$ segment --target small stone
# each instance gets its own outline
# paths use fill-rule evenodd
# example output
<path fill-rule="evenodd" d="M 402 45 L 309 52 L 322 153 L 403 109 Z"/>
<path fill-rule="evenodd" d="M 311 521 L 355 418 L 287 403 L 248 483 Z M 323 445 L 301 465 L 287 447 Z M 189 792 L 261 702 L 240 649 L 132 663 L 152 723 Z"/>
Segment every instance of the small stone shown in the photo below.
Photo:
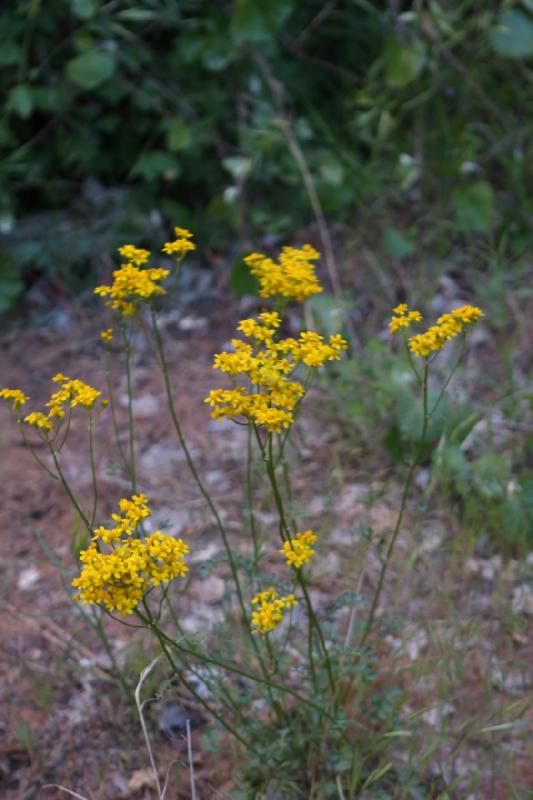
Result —
<path fill-rule="evenodd" d="M 21 571 L 19 575 L 18 581 L 17 585 L 20 590 L 25 591 L 29 590 L 39 581 L 40 577 L 40 573 L 37 569 L 33 567 L 29 567 Z"/>
<path fill-rule="evenodd" d="M 529 616 L 533 616 L 533 591 L 529 585 L 524 584 L 513 589 L 512 606 L 513 612 L 516 614 L 522 613 Z"/>

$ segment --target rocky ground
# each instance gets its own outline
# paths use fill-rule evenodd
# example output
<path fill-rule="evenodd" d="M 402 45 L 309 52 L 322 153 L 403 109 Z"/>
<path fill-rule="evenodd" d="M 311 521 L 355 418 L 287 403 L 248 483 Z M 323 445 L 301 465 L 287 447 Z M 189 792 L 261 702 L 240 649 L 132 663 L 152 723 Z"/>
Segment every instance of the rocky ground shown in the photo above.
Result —
<path fill-rule="evenodd" d="M 107 673 L 109 661 L 99 641 L 70 602 L 68 583 L 76 571 L 71 549 L 76 533 L 76 518 L 62 490 L 33 459 L 5 411 L 0 409 L 0 612 L 0 795 L 7 800 L 66 797 L 58 788 L 42 788 L 56 783 L 95 800 L 156 797 L 139 723 Z M 409 689 L 404 714 L 419 713 L 424 738 L 434 737 L 438 744 L 425 769 L 441 769 L 458 798 L 503 800 L 508 797 L 525 798 L 533 776 L 526 749 L 531 656 L 527 630 L 533 609 L 527 582 L 528 564 L 498 557 L 480 558 L 460 550 L 460 525 L 437 511 L 421 522 L 413 515 L 403 528 L 385 601 L 408 621 L 401 631 L 389 634 L 378 645 L 382 668 Z M 386 463 L 369 477 L 361 452 L 343 440 L 334 420 L 323 413 L 322 395 L 317 391 L 301 421 L 302 434 L 296 455 L 295 489 L 305 522 L 327 532 L 327 544 L 313 569 L 312 586 L 319 609 L 344 591 L 369 592 L 378 575 L 379 561 L 372 549 L 366 554 L 363 572 L 353 585 L 353 531 L 371 525 L 377 536 L 386 536 L 394 523 L 399 495 L 398 477 Z M 224 564 L 205 578 L 199 566 L 222 552 L 222 547 L 176 443 L 166 409 L 163 381 L 150 353 L 139 338 L 134 364 L 135 420 L 140 484 L 154 510 L 154 524 L 179 534 L 191 547 L 191 578 L 180 602 L 180 615 L 186 629 L 206 629 L 221 617 L 226 575 Z M 235 321 L 248 311 L 210 288 L 198 301 L 162 316 L 177 409 L 190 445 L 206 482 L 223 511 L 235 548 L 248 553 L 249 541 L 242 531 L 244 429 L 212 421 L 202 399 L 216 383 L 211 367 L 212 355 L 229 341 Z M 104 389 L 105 379 L 98 331 L 106 325 L 78 306 L 68 305 L 48 317 L 45 327 L 30 324 L 1 336 L 2 385 L 23 388 L 37 408 L 50 392 L 50 376 L 60 371 Z M 170 781 L 168 799 L 189 797 L 186 742 L 176 705 L 165 699 L 149 708 L 148 721 L 162 775 L 170 764 L 180 777 Z M 100 486 L 98 518 L 105 519 L 130 486 L 116 464 L 109 411 L 98 423 L 96 466 Z M 87 503 L 91 485 L 84 420 L 79 416 L 63 455 L 64 473 Z M 198 739 L 205 721 L 192 733 L 197 777 L 201 797 L 226 797 L 231 788 L 230 765 L 202 757 Z M 152 653 L 136 633 L 112 621 L 109 628 L 116 658 L 140 673 Z M 115 366 L 112 373 L 120 428 L 125 432 L 127 395 L 124 372 Z M 266 529 L 273 518 L 265 504 L 261 520 Z"/>

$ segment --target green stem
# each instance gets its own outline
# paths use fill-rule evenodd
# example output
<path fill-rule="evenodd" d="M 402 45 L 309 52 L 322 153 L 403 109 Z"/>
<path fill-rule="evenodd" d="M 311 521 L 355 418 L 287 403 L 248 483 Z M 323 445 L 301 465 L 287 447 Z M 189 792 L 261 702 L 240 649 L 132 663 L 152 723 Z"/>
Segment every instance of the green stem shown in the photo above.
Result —
<path fill-rule="evenodd" d="M 186 679 L 183 675 L 183 672 L 175 662 L 170 653 L 166 645 L 165 638 L 159 628 L 151 621 L 150 616 L 149 609 L 145 606 L 147 618 L 137 610 L 136 614 L 152 632 L 153 631 L 158 640 L 162 650 L 174 673 L 187 690 L 202 707 L 213 717 L 247 749 L 254 753 L 255 756 L 261 757 L 259 752 L 242 737 L 238 730 L 214 709 L 196 690 Z"/>
<path fill-rule="evenodd" d="M 280 527 L 280 535 L 282 542 L 291 541 L 291 533 L 286 518 L 283 500 L 277 482 L 273 458 L 272 433 L 270 433 L 268 439 L 268 448 L 267 471 L 274 496 L 276 507 L 278 512 Z M 305 578 L 301 570 L 295 570 L 297 580 L 303 592 L 309 616 L 309 622 L 315 629 L 318 636 L 323 653 L 331 691 L 335 693 L 335 683 L 333 677 L 331 662 L 320 624 L 315 614 L 307 588 Z M 310 657 L 310 667 L 313 677 L 312 660 L 312 635 L 308 640 L 309 653 Z M 314 684 L 315 691 L 317 686 Z"/>
<path fill-rule="evenodd" d="M 428 411 L 428 380 L 429 366 L 426 359 L 424 366 L 422 386 L 423 424 L 418 451 L 408 472 L 402 494 L 399 512 L 397 519 L 379 576 L 378 583 L 360 645 L 364 646 L 371 631 L 390 560 L 402 523 L 409 493 L 415 472 L 421 461 L 430 415 Z"/>
<path fill-rule="evenodd" d="M 218 511 L 198 472 L 183 434 L 181 426 L 174 407 L 172 391 L 170 383 L 168 366 L 164 352 L 163 343 L 153 308 L 151 312 L 152 323 L 164 381 L 167 403 L 174 427 L 181 447 L 184 453 L 189 469 L 202 496 L 208 505 L 215 521 L 225 548 L 236 589 L 243 618 L 248 628 L 248 617 L 236 565 L 226 531 Z"/>
<path fill-rule="evenodd" d="M 136 459 L 135 458 L 135 434 L 134 429 L 133 406 L 132 374 L 131 371 L 131 356 L 132 352 L 129 337 L 124 326 L 122 326 L 122 333 L 125 355 L 125 361 L 127 381 L 128 409 L 129 448 L 130 450 L 130 475 L 133 495 L 137 493 Z"/>
<path fill-rule="evenodd" d="M 92 413 L 89 413 L 89 420 L 88 430 L 89 440 L 89 449 L 90 461 L 91 475 L 93 494 L 93 505 L 91 514 L 90 527 L 93 528 L 95 521 L 98 502 L 98 486 L 96 474 L 96 470 L 94 452 L 93 421 Z"/>
<path fill-rule="evenodd" d="M 445 381 L 437 398 L 433 407 L 429 413 L 429 418 L 433 415 L 437 409 L 441 401 L 445 391 L 450 382 L 455 374 L 464 354 L 466 347 L 466 336 L 463 336 L 461 348 L 456 362 L 453 368 Z"/>
<path fill-rule="evenodd" d="M 94 618 L 94 627 L 107 655 L 112 665 L 114 673 L 118 680 L 125 695 L 129 699 L 131 699 L 131 688 L 128 684 L 119 666 L 107 635 L 104 630 L 101 619 L 95 613 Z"/>
<path fill-rule="evenodd" d="M 42 469 L 43 468 L 47 473 L 47 474 L 55 480 L 60 480 L 60 477 L 51 470 L 42 460 L 36 453 L 34 448 L 28 439 L 25 432 L 23 427 L 24 423 L 20 422 L 20 430 L 22 438 L 26 446 L 30 452 L 32 456 Z M 46 443 L 49 448 L 50 446 L 49 440 L 43 439 Z"/>
<path fill-rule="evenodd" d="M 129 471 L 129 465 L 120 440 L 119 430 L 117 422 L 114 398 L 114 394 L 111 380 L 110 361 L 110 357 L 109 352 L 106 347 L 104 358 L 105 358 L 105 373 L 110 412 L 115 440 L 121 460 L 125 469 Z"/>
<path fill-rule="evenodd" d="M 256 641 L 253 635 L 235 560 L 227 534 L 218 510 L 213 501 L 200 476 L 192 457 L 183 433 L 174 405 L 168 367 L 161 335 L 154 310 L 151 308 L 151 317 L 155 340 L 164 381 L 167 404 L 179 442 L 194 480 L 202 496 L 208 505 L 216 524 L 222 540 L 225 550 L 236 591 L 243 622 L 264 675 L 267 675 L 266 666 Z"/>
<path fill-rule="evenodd" d="M 247 430 L 247 455 L 246 486 L 247 510 L 248 515 L 253 546 L 253 572 L 257 572 L 261 555 L 261 544 L 259 540 L 257 527 L 255 519 L 253 496 L 253 456 L 252 437 L 253 433 L 250 423 Z"/>
<path fill-rule="evenodd" d="M 255 683 L 263 685 L 271 689 L 291 696 L 300 703 L 306 705 L 312 709 L 328 716 L 328 712 L 320 706 L 289 687 L 272 682 L 269 677 L 262 677 L 243 669 L 235 664 L 210 656 L 188 648 L 167 636 L 162 630 L 158 628 L 159 633 L 172 648 L 198 659 L 204 663 L 213 665 L 247 679 Z"/>
<path fill-rule="evenodd" d="M 92 533 L 91 523 L 79 505 L 61 469 L 57 455 L 50 443 L 49 444 L 49 448 L 60 482 L 67 493 L 71 502 L 85 525 L 90 536 Z"/>

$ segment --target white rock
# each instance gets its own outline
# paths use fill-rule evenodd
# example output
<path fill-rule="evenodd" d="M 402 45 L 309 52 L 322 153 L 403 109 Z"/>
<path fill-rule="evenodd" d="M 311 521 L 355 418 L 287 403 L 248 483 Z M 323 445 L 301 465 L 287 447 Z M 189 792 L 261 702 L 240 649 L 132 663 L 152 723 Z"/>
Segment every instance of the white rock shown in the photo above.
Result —
<path fill-rule="evenodd" d="M 19 589 L 23 591 L 29 590 L 39 581 L 40 577 L 40 573 L 35 567 L 29 567 L 23 570 L 22 570 L 19 576 L 17 584 Z"/>

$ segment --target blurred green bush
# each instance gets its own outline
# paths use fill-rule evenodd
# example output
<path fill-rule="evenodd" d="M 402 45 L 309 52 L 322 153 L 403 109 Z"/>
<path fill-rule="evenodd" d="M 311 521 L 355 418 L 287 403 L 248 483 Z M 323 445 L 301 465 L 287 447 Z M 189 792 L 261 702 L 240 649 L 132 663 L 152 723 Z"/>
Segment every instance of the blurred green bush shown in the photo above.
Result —
<path fill-rule="evenodd" d="M 336 221 L 352 223 L 357 209 L 396 210 L 427 220 L 429 207 L 443 223 L 443 236 L 452 224 L 460 233 L 486 235 L 502 225 L 520 249 L 532 200 L 527 201 L 525 148 L 529 133 L 527 59 L 533 55 L 533 26 L 530 1 L 478 3 L 474 1 L 393 3 L 365 0 L 138 0 L 134 3 L 98 0 L 20 0 L 4 4 L 0 13 L 0 146 L 2 153 L 0 168 L 0 306 L 9 305 L 23 285 L 13 270 L 36 271 L 78 286 L 108 250 L 126 237 L 151 243 L 168 220 L 193 227 L 203 244 L 218 247 L 239 239 L 242 244 L 260 230 L 280 237 L 313 219 L 300 168 L 287 142 L 287 124 L 301 148 L 324 212 Z M 404 252 L 410 241 L 391 232 L 387 248 Z"/>

